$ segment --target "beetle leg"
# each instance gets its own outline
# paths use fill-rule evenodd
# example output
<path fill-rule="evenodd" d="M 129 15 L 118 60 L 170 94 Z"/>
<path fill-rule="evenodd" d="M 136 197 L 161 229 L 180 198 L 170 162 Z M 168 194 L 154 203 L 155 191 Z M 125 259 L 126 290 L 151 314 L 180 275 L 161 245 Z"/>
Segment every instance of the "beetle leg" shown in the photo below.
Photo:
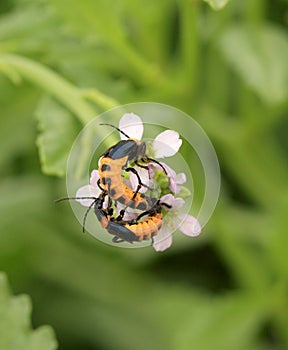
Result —
<path fill-rule="evenodd" d="M 102 187 L 100 184 L 100 179 L 98 179 L 97 184 L 100 189 L 104 192 L 107 191 L 103 188 Z"/>
<path fill-rule="evenodd" d="M 115 243 L 120 243 L 124 242 L 124 239 L 122 239 L 115 235 L 112 239 L 112 242 Z"/>
<path fill-rule="evenodd" d="M 172 207 L 172 206 L 164 202 L 160 202 L 158 203 L 162 206 L 165 206 L 166 208 L 171 209 Z"/>
<path fill-rule="evenodd" d="M 125 209 L 122 209 L 119 214 L 117 218 L 116 217 L 116 221 L 121 221 L 123 218 L 125 214 L 125 210 L 128 208 L 126 206 Z"/>
<path fill-rule="evenodd" d="M 146 169 L 148 171 L 149 170 L 148 166 L 140 164 L 140 162 L 139 164 L 137 159 L 134 163 L 141 168 Z"/>
<path fill-rule="evenodd" d="M 142 158 L 141 161 L 146 162 L 146 163 L 150 161 L 151 162 L 153 162 L 159 165 L 163 170 L 166 175 L 167 175 L 167 171 L 166 170 L 162 164 L 156 160 L 152 158 L 146 156 Z"/>
<path fill-rule="evenodd" d="M 132 199 L 133 200 L 135 199 L 137 194 L 141 188 L 142 186 L 150 190 L 150 191 L 154 190 L 148 186 L 147 185 L 142 183 L 141 179 L 137 171 L 133 168 L 126 168 L 125 171 L 129 171 L 136 175 L 136 176 L 138 180 L 138 185 L 136 191 L 135 191 L 133 196 Z"/>

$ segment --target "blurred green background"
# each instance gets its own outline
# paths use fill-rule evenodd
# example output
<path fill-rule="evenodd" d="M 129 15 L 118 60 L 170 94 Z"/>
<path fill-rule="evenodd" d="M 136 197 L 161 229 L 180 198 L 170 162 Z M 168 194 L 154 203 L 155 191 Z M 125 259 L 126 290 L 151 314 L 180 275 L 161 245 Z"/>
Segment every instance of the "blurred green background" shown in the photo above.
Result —
<path fill-rule="evenodd" d="M 287 113 L 288 97 L 288 4 L 286 0 L 230 0 L 222 9 L 214 10 L 226 1 L 163 0 L 153 1 L 129 0 L 1 0 L 0 5 L 0 208 L 0 270 L 6 272 L 14 293 L 28 293 L 33 301 L 32 327 L 48 324 L 54 328 L 60 350 L 182 349 L 229 350 L 288 349 L 288 163 Z M 222 175 L 221 195 L 215 213 L 199 238 L 193 240 L 176 233 L 173 246 L 164 253 L 155 253 L 151 248 L 131 250 L 116 249 L 81 233 L 81 229 L 69 205 L 54 206 L 53 200 L 65 194 L 65 167 L 67 155 L 75 136 L 94 115 L 116 105 L 139 101 L 152 101 L 170 104 L 192 115 L 206 131 L 214 144 L 219 158 Z M 181 153 L 188 158 L 185 146 Z"/>

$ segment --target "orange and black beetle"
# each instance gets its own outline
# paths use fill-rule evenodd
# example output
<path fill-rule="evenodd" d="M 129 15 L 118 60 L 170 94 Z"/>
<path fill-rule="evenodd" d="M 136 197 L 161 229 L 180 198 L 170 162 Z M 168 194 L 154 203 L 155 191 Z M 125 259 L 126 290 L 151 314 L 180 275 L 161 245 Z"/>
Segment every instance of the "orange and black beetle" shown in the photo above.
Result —
<path fill-rule="evenodd" d="M 141 213 L 133 220 L 123 220 L 124 210 L 121 211 L 118 217 L 113 217 L 113 209 L 111 206 L 111 200 L 109 197 L 108 206 L 105 210 L 102 206 L 107 195 L 107 191 L 103 191 L 99 197 L 67 197 L 56 200 L 57 203 L 64 200 L 89 199 L 93 200 L 86 212 L 83 221 L 83 232 L 85 232 L 85 225 L 87 216 L 90 210 L 94 207 L 94 212 L 102 227 L 106 229 L 113 237 L 112 241 L 116 243 L 126 241 L 130 243 L 137 242 L 144 240 L 154 239 L 152 238 L 157 235 L 162 226 L 162 222 L 163 216 L 161 210 L 163 205 L 170 208 L 169 204 L 159 202 L 161 200 L 152 199 L 150 200 L 154 203 L 150 209 Z"/>
<path fill-rule="evenodd" d="M 99 221 L 102 227 L 106 229 L 110 234 L 114 235 L 112 241 L 116 243 L 126 241 L 130 243 L 153 239 L 153 237 L 157 235 L 162 226 L 162 222 L 163 216 L 161 210 L 163 205 L 169 207 L 171 207 L 165 203 L 161 203 L 158 199 L 152 208 L 142 213 L 136 217 L 136 219 L 127 221 L 123 220 L 121 214 L 116 218 L 112 216 L 113 212 L 112 208 L 103 209 L 103 205 L 105 194 L 103 191 L 103 195 L 99 197 L 95 200 L 94 210 L 95 214 Z M 143 217 L 145 218 L 140 221 Z"/>
<path fill-rule="evenodd" d="M 148 187 L 142 183 L 140 177 L 135 169 L 131 167 L 127 167 L 128 164 L 133 162 L 139 166 L 148 169 L 148 167 L 138 163 L 140 161 L 147 163 L 150 161 L 159 164 L 163 169 L 166 174 L 165 168 L 157 161 L 151 158 L 146 155 L 146 144 L 136 139 L 129 138 L 129 136 L 121 130 L 113 125 L 109 124 L 100 124 L 103 125 L 107 125 L 113 127 L 127 137 L 127 140 L 122 140 L 108 149 L 101 157 L 100 159 L 98 172 L 100 177 L 98 184 L 101 189 L 108 192 L 109 197 L 117 202 L 117 201 L 126 206 L 144 211 L 149 209 L 151 206 L 143 195 L 139 193 L 141 186 Z M 137 176 L 138 182 L 138 186 L 135 192 L 123 182 L 122 174 L 123 170 L 132 172 Z"/>

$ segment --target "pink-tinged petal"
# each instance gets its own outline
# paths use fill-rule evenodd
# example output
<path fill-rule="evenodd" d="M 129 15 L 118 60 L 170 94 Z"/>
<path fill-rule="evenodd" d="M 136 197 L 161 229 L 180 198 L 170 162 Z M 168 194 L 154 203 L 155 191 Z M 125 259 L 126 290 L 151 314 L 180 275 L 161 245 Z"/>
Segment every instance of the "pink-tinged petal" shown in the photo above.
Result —
<path fill-rule="evenodd" d="M 171 194 L 167 194 L 163 196 L 162 196 L 160 200 L 161 203 L 164 203 L 171 206 L 172 208 L 169 210 L 177 210 L 181 208 L 184 205 L 185 201 L 181 198 L 176 198 Z M 165 210 L 169 209 L 165 207 L 164 208 Z"/>
<path fill-rule="evenodd" d="M 136 219 L 139 214 L 133 209 L 129 207 L 126 208 L 126 206 L 118 202 L 117 201 L 116 214 L 119 215 L 121 211 L 125 209 L 125 213 L 123 217 L 123 220 L 128 221 Z"/>
<path fill-rule="evenodd" d="M 178 151 L 182 144 L 182 140 L 179 137 L 179 133 L 173 130 L 166 130 L 158 135 L 153 142 L 153 147 L 155 154 L 155 158 L 160 158 L 169 157 L 175 155 Z"/>
<path fill-rule="evenodd" d="M 76 197 L 91 197 L 91 199 L 77 199 L 78 202 L 82 205 L 88 207 L 91 205 L 94 200 L 94 198 L 96 198 L 98 197 L 100 193 L 100 189 L 97 187 L 95 187 L 90 185 L 86 185 L 79 188 L 76 193 Z"/>
<path fill-rule="evenodd" d="M 186 182 L 186 176 L 184 173 L 180 173 L 176 176 L 176 172 L 165 163 L 161 161 L 161 165 L 165 168 L 167 175 L 169 179 L 169 187 L 172 192 L 176 194 L 180 193 L 181 188 L 177 185 Z M 154 179 L 157 170 L 163 171 L 161 170 L 163 170 L 158 164 L 154 164 L 150 163 L 148 165 L 150 177 Z"/>
<path fill-rule="evenodd" d="M 169 178 L 169 182 L 170 182 L 169 186 L 170 190 L 174 193 L 179 193 L 180 191 L 175 180 L 176 176 L 176 172 L 166 164 L 163 162 L 161 162 L 162 165 L 165 169 Z"/>
<path fill-rule="evenodd" d="M 173 201 L 172 208 L 173 210 L 177 210 L 181 208 L 185 203 L 184 199 L 180 198 L 175 198 L 174 203 Z"/>
<path fill-rule="evenodd" d="M 103 209 L 107 209 L 108 207 L 108 200 L 106 199 L 103 203 L 103 207 L 102 205 Z"/>
<path fill-rule="evenodd" d="M 138 214 L 136 213 L 131 212 L 127 211 L 125 211 L 125 213 L 123 217 L 124 222 L 125 221 L 129 221 L 134 220 L 137 218 Z"/>
<path fill-rule="evenodd" d="M 162 162 L 159 163 L 164 167 L 162 168 L 159 164 L 155 163 L 151 163 L 153 162 L 149 163 L 148 164 L 148 168 L 150 176 L 150 178 L 156 177 L 155 176 L 156 172 L 161 171 L 163 172 L 163 168 L 165 169 L 168 177 L 173 176 L 173 173 L 176 177 L 176 174 L 173 169 L 170 168 L 166 163 Z"/>
<path fill-rule="evenodd" d="M 173 206 L 175 199 L 173 195 L 171 194 L 167 194 L 165 195 L 160 198 L 160 202 L 163 203 L 164 203 L 172 207 L 173 207 Z M 169 209 L 165 207 L 164 207 L 165 210 Z"/>
<path fill-rule="evenodd" d="M 153 247 L 157 252 L 161 252 L 169 248 L 172 244 L 172 236 L 171 232 L 168 227 L 164 225 L 158 233 L 158 235 L 153 238 L 154 242 L 153 243 Z"/>
<path fill-rule="evenodd" d="M 144 127 L 143 129 L 143 124 L 141 118 L 137 115 L 133 113 L 127 113 L 122 116 L 122 117 L 119 122 L 119 129 L 126 133 L 129 137 L 130 138 L 134 138 L 140 140 L 141 140 L 143 133 Z M 126 138 L 121 132 L 120 136 L 122 140 L 127 140 L 127 136 Z"/>
<path fill-rule="evenodd" d="M 178 187 L 176 183 L 173 178 L 169 178 L 170 182 L 170 183 L 169 187 L 172 192 L 176 194 L 180 192 Z"/>
<path fill-rule="evenodd" d="M 138 184 L 139 183 L 136 175 L 132 173 L 130 175 L 129 181 L 131 186 L 130 187 L 134 192 L 136 191 Z"/>
<path fill-rule="evenodd" d="M 201 226 L 198 220 L 194 217 L 190 215 L 180 214 L 179 213 L 179 218 L 182 222 L 178 228 L 186 235 L 192 237 L 194 237 L 198 236 L 201 232 Z"/>
<path fill-rule="evenodd" d="M 158 164 L 154 163 L 148 163 L 148 170 L 150 178 L 150 179 L 154 179 L 156 174 L 156 172 L 160 171 L 164 171 L 163 170 Z M 166 169 L 164 165 L 165 171 Z"/>
<path fill-rule="evenodd" d="M 168 176 L 174 178 L 176 177 L 176 172 L 170 167 L 165 163 L 164 162 L 160 162 L 163 167 L 164 167 L 166 171 Z M 158 166 L 159 168 L 159 165 Z"/>
<path fill-rule="evenodd" d="M 170 181 L 170 185 L 169 187 L 172 192 L 176 194 L 178 194 L 179 193 L 181 189 L 178 185 L 178 184 L 182 184 L 186 182 L 186 176 L 184 173 L 180 173 L 176 175 L 176 174 L 173 169 L 170 168 L 170 172 L 168 174 Z"/>
<path fill-rule="evenodd" d="M 187 180 L 186 177 L 185 173 L 181 173 L 177 174 L 175 178 L 175 182 L 178 184 L 184 184 L 186 181 Z"/>
<path fill-rule="evenodd" d="M 154 179 L 156 172 L 155 174 L 155 169 L 154 164 L 150 163 L 148 165 L 148 171 L 151 179 Z"/>
<path fill-rule="evenodd" d="M 90 185 L 95 186 L 93 187 L 98 187 L 98 184 L 97 183 L 100 178 L 98 171 L 99 170 L 94 170 L 91 172 L 90 181 Z"/>
<path fill-rule="evenodd" d="M 148 186 L 150 186 L 149 172 L 145 169 L 135 166 L 134 168 L 137 172 L 140 178 L 142 183 Z M 130 186 L 128 185 L 130 187 L 131 187 L 133 191 L 136 191 L 137 188 L 139 183 L 137 176 L 134 173 L 130 172 L 130 179 L 129 177 Z M 144 193 L 147 191 L 147 187 L 142 186 L 139 191 L 140 193 Z"/>

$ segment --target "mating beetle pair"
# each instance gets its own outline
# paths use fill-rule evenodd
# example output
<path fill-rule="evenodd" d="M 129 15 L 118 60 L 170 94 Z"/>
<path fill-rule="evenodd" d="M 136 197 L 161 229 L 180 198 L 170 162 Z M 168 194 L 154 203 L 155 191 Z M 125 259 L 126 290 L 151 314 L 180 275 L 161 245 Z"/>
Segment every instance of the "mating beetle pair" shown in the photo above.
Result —
<path fill-rule="evenodd" d="M 94 207 L 94 212 L 102 227 L 106 229 L 110 234 L 114 235 L 113 240 L 114 243 L 125 241 L 132 243 L 135 241 L 149 240 L 158 233 L 162 225 L 162 215 L 161 210 L 162 206 L 170 207 L 164 203 L 160 203 L 159 199 L 151 198 L 145 196 L 139 192 L 142 186 L 149 187 L 142 183 L 140 176 L 133 167 L 128 167 L 128 164 L 132 162 L 137 165 L 148 170 L 148 166 L 142 163 L 154 162 L 161 166 L 165 174 L 166 171 L 162 164 L 146 155 L 146 144 L 136 139 L 131 139 L 128 135 L 118 128 L 110 124 L 100 124 L 111 126 L 128 138 L 119 142 L 108 149 L 101 157 L 98 170 L 100 178 L 98 181 L 98 185 L 102 192 L 98 198 L 92 197 L 77 197 L 61 198 L 56 202 L 69 199 L 93 199 L 93 201 L 87 210 L 84 217 L 83 224 L 83 232 L 85 229 L 85 224 L 87 216 L 92 207 Z M 134 173 L 138 180 L 138 185 L 135 192 L 123 182 L 122 171 Z M 124 213 L 127 207 L 143 211 L 136 219 L 127 221 L 123 220 Z M 113 209 L 111 205 L 112 200 L 120 203 L 126 207 L 116 219 L 113 215 Z M 103 205 L 106 197 L 108 197 L 108 208 L 104 210 Z"/>
<path fill-rule="evenodd" d="M 163 204 L 159 200 L 148 210 L 143 212 L 139 215 L 134 220 L 124 221 L 121 214 L 116 218 L 112 216 L 113 214 L 113 210 L 111 207 L 107 209 L 103 209 L 103 205 L 105 194 L 103 191 L 101 196 L 95 199 L 94 210 L 95 214 L 103 228 L 105 228 L 110 234 L 114 235 L 112 241 L 116 243 L 124 241 L 131 243 L 135 241 L 149 240 L 150 239 L 157 235 L 162 226 L 162 217 L 161 209 Z M 139 220 L 146 215 L 146 219 L 139 221 Z"/>

